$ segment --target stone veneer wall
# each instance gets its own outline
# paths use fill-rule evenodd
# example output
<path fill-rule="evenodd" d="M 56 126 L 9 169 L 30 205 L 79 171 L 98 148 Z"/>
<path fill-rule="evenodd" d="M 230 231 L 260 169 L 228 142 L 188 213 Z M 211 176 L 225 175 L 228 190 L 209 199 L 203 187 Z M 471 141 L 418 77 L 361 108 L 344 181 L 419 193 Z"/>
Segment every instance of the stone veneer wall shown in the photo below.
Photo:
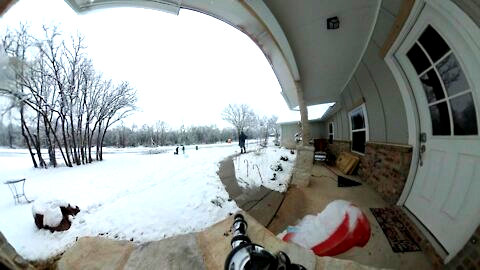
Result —
<path fill-rule="evenodd" d="M 467 243 L 459 253 L 446 265 L 446 269 L 464 270 L 475 269 L 480 269 L 480 225 Z"/>
<path fill-rule="evenodd" d="M 294 168 L 292 174 L 292 184 L 301 187 L 308 187 L 312 173 L 312 169 L 314 160 L 314 146 L 308 146 L 298 145 L 297 148 L 297 154 Z"/>
<path fill-rule="evenodd" d="M 358 170 L 358 175 L 378 192 L 379 192 L 386 201 L 391 204 L 395 204 L 401 196 L 409 173 L 412 156 L 412 147 L 404 145 L 397 145 L 371 142 L 367 142 L 366 147 L 365 155 L 358 155 L 361 159 Z"/>
<path fill-rule="evenodd" d="M 407 145 L 397 145 L 373 142 L 367 142 L 366 147 L 365 155 L 353 153 L 360 158 L 360 163 L 358 167 L 357 173 L 364 181 L 370 185 L 383 197 L 385 201 L 391 204 L 395 204 L 398 200 L 403 190 L 408 174 L 412 157 L 412 147 Z M 334 140 L 333 144 L 328 144 L 328 148 L 336 157 L 342 152 L 350 152 L 350 141 L 346 141 Z"/>

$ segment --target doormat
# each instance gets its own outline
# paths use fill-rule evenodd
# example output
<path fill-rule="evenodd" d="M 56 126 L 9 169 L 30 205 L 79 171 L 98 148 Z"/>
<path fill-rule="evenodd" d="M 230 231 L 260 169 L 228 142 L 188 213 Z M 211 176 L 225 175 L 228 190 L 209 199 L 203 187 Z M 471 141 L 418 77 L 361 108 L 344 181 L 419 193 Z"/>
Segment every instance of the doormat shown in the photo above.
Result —
<path fill-rule="evenodd" d="M 405 225 L 397 215 L 396 209 L 392 208 L 370 208 L 371 212 L 375 217 L 381 228 L 388 240 L 392 249 L 395 253 L 412 252 L 417 251 L 421 251 L 420 247 L 409 232 Z"/>
<path fill-rule="evenodd" d="M 337 182 L 337 186 L 340 187 L 349 187 L 358 186 L 362 184 L 360 183 L 355 181 L 341 176 L 338 176 Z"/>

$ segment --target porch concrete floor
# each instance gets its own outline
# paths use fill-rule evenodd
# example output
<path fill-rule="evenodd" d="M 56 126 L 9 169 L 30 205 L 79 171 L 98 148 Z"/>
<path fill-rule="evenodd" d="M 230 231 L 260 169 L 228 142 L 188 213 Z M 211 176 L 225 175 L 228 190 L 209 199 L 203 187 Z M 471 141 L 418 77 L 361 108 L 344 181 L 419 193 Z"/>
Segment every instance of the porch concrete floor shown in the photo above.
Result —
<path fill-rule="evenodd" d="M 161 240 L 136 245 L 129 241 L 120 241 L 97 237 L 88 237 L 80 238 L 61 258 L 53 269 L 66 270 L 87 270 L 110 269 L 114 270 L 161 269 L 215 270 L 224 269 L 225 260 L 232 249 L 230 243 L 232 237 L 230 229 L 233 222 L 233 215 L 201 232 L 177 236 Z M 281 250 L 287 253 L 292 262 L 301 264 L 310 270 L 335 270 L 339 269 L 352 270 L 373 270 L 374 268 L 362 265 L 355 262 L 327 257 L 317 257 L 312 252 L 291 243 L 287 243 L 279 239 L 247 213 L 242 212 L 248 224 L 248 235 L 252 241 L 265 247 L 268 251 L 275 253 Z"/>
<path fill-rule="evenodd" d="M 369 208 L 376 208 L 390 206 L 375 191 L 366 184 L 362 184 L 361 186 L 341 188 L 337 187 L 336 176 L 333 172 L 322 165 L 315 165 L 313 169 L 309 187 L 303 188 L 291 187 L 288 191 L 284 200 L 279 210 L 269 226 L 267 228 L 275 234 L 282 232 L 289 225 L 295 225 L 298 220 L 309 214 L 316 214 L 320 212 L 325 208 L 327 204 L 334 200 L 339 199 L 350 201 L 362 209 L 370 222 L 372 232 L 371 237 L 367 245 L 362 248 L 356 247 L 343 254 L 336 256 L 336 258 L 351 260 L 362 264 L 381 268 L 404 269 L 433 269 L 432 265 L 429 260 L 423 252 L 394 253 L 391 248 L 386 237 Z"/>

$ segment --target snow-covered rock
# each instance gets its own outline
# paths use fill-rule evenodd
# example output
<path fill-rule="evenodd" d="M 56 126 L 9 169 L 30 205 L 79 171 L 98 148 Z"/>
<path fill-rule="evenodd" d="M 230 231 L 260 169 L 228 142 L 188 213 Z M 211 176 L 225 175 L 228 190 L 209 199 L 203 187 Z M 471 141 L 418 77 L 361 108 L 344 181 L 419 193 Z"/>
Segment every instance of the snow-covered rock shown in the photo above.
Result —
<path fill-rule="evenodd" d="M 72 219 L 70 217 L 76 215 L 80 210 L 78 207 L 73 207 L 65 201 L 59 200 L 37 200 L 32 206 L 32 211 L 33 217 L 35 221 L 36 226 L 40 229 L 48 229 L 53 232 L 54 231 L 62 231 L 70 229 Z"/>

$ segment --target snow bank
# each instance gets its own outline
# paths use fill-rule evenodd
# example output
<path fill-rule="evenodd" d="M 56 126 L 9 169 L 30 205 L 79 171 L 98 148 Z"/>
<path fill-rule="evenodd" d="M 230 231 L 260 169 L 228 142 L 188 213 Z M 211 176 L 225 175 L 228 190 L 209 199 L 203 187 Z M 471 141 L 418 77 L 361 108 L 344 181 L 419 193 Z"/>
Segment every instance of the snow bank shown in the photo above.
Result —
<path fill-rule="evenodd" d="M 236 177 L 240 186 L 244 188 L 249 188 L 263 186 L 272 190 L 283 192 L 287 190 L 293 167 L 294 167 L 296 155 L 290 153 L 290 150 L 273 146 L 265 148 L 258 148 L 254 151 L 249 153 L 240 155 L 234 158 L 235 172 Z M 281 156 L 287 157 L 288 161 L 280 161 Z M 278 170 L 279 166 L 280 164 L 281 170 Z"/>

